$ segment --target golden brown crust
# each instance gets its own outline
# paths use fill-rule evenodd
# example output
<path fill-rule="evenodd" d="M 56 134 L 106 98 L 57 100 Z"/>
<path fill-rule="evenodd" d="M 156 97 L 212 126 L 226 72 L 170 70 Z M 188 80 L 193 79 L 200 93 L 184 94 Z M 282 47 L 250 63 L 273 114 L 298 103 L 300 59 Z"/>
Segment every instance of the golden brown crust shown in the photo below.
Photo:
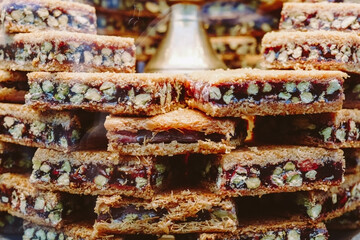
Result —
<path fill-rule="evenodd" d="M 218 119 L 209 117 L 198 111 L 187 109 L 179 109 L 168 113 L 148 118 L 129 118 L 110 116 L 106 118 L 105 127 L 108 131 L 135 131 L 139 129 L 149 130 L 155 132 L 166 131 L 170 129 L 189 130 L 203 132 L 206 134 L 214 133 L 218 133 L 226 135 L 234 135 L 236 123 L 241 120 L 225 119 Z"/>
<path fill-rule="evenodd" d="M 220 162 L 222 165 L 224 170 L 228 170 L 232 168 L 239 163 L 243 165 L 251 165 L 255 164 L 261 166 L 265 166 L 268 164 L 275 164 L 287 161 L 289 160 L 294 161 L 300 161 L 304 160 L 309 159 L 316 161 L 322 160 L 323 161 L 330 159 L 337 162 L 344 162 L 343 150 L 332 150 L 323 148 L 300 146 L 288 146 L 263 146 L 242 148 L 231 152 L 231 153 L 220 156 Z"/>
<path fill-rule="evenodd" d="M 25 93 L 26 95 L 27 91 L 20 90 L 17 90 L 14 88 L 1 88 L 0 91 L 0 101 L 3 102 L 20 103 L 24 103 L 25 101 Z"/>
<path fill-rule="evenodd" d="M 118 152 L 122 154 L 133 155 L 139 156 L 146 155 L 165 156 L 167 155 L 171 156 L 175 155 L 191 153 L 211 154 L 222 153 L 229 153 L 230 151 L 243 143 L 242 139 L 221 142 L 205 141 L 198 140 L 197 143 L 180 143 L 176 141 L 172 141 L 171 143 L 163 143 L 155 144 L 151 143 L 149 144 L 141 145 L 137 143 L 132 143 L 124 145 L 117 142 L 118 137 L 114 134 L 108 133 L 107 135 L 109 140 L 108 151 Z"/>
<path fill-rule="evenodd" d="M 302 102 L 294 103 L 272 102 L 266 102 L 257 104 L 249 102 L 235 103 L 231 103 L 225 106 L 218 106 L 211 103 L 203 103 L 198 101 L 194 99 L 187 99 L 186 102 L 189 107 L 198 109 L 213 117 L 227 117 L 231 116 L 236 117 L 241 117 L 246 114 L 247 115 L 255 115 L 259 116 L 272 115 L 283 115 L 306 114 L 311 114 L 337 111 L 341 109 L 343 104 L 343 98 L 341 97 L 335 101 L 329 102 L 315 102 L 310 104 L 300 103 Z"/>
<path fill-rule="evenodd" d="M 18 72 L 10 71 L 0 70 L 0 83 L 3 82 L 27 82 L 28 79 L 26 74 L 28 73 L 24 72 Z"/>

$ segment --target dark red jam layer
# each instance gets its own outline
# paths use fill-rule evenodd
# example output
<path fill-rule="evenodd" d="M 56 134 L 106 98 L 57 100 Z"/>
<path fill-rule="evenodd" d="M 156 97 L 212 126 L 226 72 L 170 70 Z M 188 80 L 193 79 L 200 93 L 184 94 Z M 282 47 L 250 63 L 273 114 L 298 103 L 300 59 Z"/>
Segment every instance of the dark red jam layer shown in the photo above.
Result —
<path fill-rule="evenodd" d="M 164 169 L 164 172 L 160 172 L 155 169 L 155 167 L 151 169 L 151 175 L 147 176 L 149 171 L 147 167 L 143 167 L 132 165 L 118 165 L 90 164 L 78 165 L 76 166 L 72 165 L 69 172 L 65 171 L 63 167 L 65 161 L 61 161 L 58 163 L 43 162 L 50 167 L 49 172 L 42 172 L 40 169 L 33 171 L 33 176 L 37 179 L 41 180 L 46 175 L 50 174 L 50 180 L 52 183 L 56 183 L 58 178 L 65 173 L 69 173 L 69 181 L 79 187 L 85 183 L 94 183 L 96 177 L 101 176 L 105 177 L 108 181 L 103 183 L 105 185 L 119 189 L 131 189 L 137 186 L 136 178 L 141 178 L 148 181 L 151 177 L 151 181 L 141 186 L 142 189 L 150 185 L 156 186 L 159 178 L 165 178 L 169 175 L 168 169 Z"/>
<path fill-rule="evenodd" d="M 39 143 L 43 143 L 47 145 L 50 144 L 56 144 L 66 148 L 73 146 L 79 143 L 81 135 L 82 135 L 81 130 L 82 129 L 76 128 L 65 130 L 61 124 L 54 124 L 46 123 L 44 129 L 37 135 L 35 135 L 30 131 L 31 127 L 31 123 L 27 123 L 27 122 L 16 119 L 14 123 L 10 128 L 5 128 L 6 125 L 4 121 L 5 116 L 0 116 L 0 134 L 8 135 L 20 139 L 31 139 L 31 140 Z M 17 127 L 23 124 L 24 127 L 21 132 Z M 61 139 L 65 139 L 67 141 L 62 143 Z"/>
<path fill-rule="evenodd" d="M 325 61 L 323 62 L 332 61 L 343 61 L 340 59 L 338 60 L 336 59 L 337 53 L 336 54 L 330 50 L 331 44 L 325 45 L 327 46 L 321 45 L 314 45 L 306 42 L 301 45 L 302 46 L 296 45 L 295 44 L 295 48 L 299 46 L 299 47 L 306 46 L 306 49 L 302 47 L 302 52 L 300 57 L 298 58 L 294 58 L 293 55 L 288 55 L 288 60 L 297 61 L 307 61 L 307 60 L 310 56 L 311 51 L 315 51 L 318 53 L 318 57 L 315 59 L 312 56 L 312 60 L 314 60 L 319 61 L 317 62 Z M 358 48 L 359 47 L 354 45 L 354 46 L 349 47 L 349 52 L 348 50 L 346 61 L 343 62 L 346 62 L 357 63 L 358 61 L 359 60 L 352 58 L 357 55 L 356 54 Z M 275 60 L 278 60 L 280 52 L 280 50 L 287 46 L 275 46 L 277 47 L 273 47 L 265 48 L 264 52 L 265 56 L 271 51 L 275 51 Z M 340 56 L 344 56 L 345 52 L 344 54 Z"/>
<path fill-rule="evenodd" d="M 11 81 L 8 81 L 4 82 L 0 82 L 0 89 L 3 88 L 13 88 L 19 91 L 27 91 L 29 90 L 29 86 L 27 82 L 17 82 Z"/>
<path fill-rule="evenodd" d="M 189 95 L 204 102 L 209 102 L 213 104 L 228 105 L 224 100 L 226 95 L 229 90 L 232 90 L 231 103 L 232 104 L 251 101 L 257 104 L 264 102 L 281 102 L 290 103 L 303 102 L 301 96 L 302 92 L 296 87 L 301 81 L 294 82 L 294 88 L 289 93 L 286 87 L 286 82 L 272 82 L 270 81 L 266 84 L 271 86 L 271 91 L 266 91 L 265 83 L 261 82 L 256 82 L 252 83 L 246 82 L 241 84 L 227 83 L 223 83 L 212 87 L 218 88 L 220 92 L 220 97 L 218 100 L 209 98 L 209 86 L 204 85 L 202 88 L 195 87 L 191 87 L 187 90 Z M 320 101 L 333 102 L 331 101 L 339 100 L 342 94 L 341 89 L 337 90 L 330 94 L 326 94 L 329 83 L 319 82 L 311 82 L 309 89 L 305 91 L 311 94 L 310 100 L 307 99 L 306 103 L 311 103 Z M 257 94 L 249 94 L 248 91 L 250 84 L 255 85 L 258 89 Z M 290 95 L 285 97 L 283 93 Z M 296 98 L 297 102 L 294 102 L 294 98 Z"/>
<path fill-rule="evenodd" d="M 248 189 L 245 179 L 248 178 L 258 178 L 261 182 L 260 186 L 273 188 L 277 188 L 283 185 L 291 185 L 291 181 L 297 181 L 301 178 L 302 185 L 319 181 L 326 182 L 341 182 L 344 171 L 341 162 L 336 162 L 328 161 L 320 165 L 309 159 L 305 161 L 298 163 L 294 161 L 288 161 L 277 165 L 269 164 L 262 167 L 258 165 L 246 166 L 235 166 L 230 170 L 224 172 L 223 176 L 227 180 L 224 187 L 228 190 Z M 244 181 L 234 181 L 232 177 L 237 174 L 244 177 Z M 296 167 L 292 170 L 286 170 L 286 165 L 290 163 L 294 164 Z M 309 178 L 306 174 L 310 171 L 315 171 L 315 176 Z M 275 175 L 276 170 L 274 169 L 282 169 Z M 295 175 L 300 175 L 295 179 L 291 180 Z M 215 171 L 211 171 L 213 175 Z M 292 183 L 298 186 L 295 182 Z M 283 184 L 279 184 L 280 181 Z"/>
<path fill-rule="evenodd" d="M 85 10 L 80 16 L 80 11 L 77 11 L 77 15 L 76 16 L 71 14 L 69 14 L 69 12 L 64 9 L 60 8 L 58 8 L 51 10 L 47 9 L 49 13 L 50 16 L 63 16 L 63 15 L 67 16 L 67 25 L 72 27 L 76 29 L 86 29 L 91 28 L 91 29 L 95 27 L 96 22 L 93 14 L 86 14 Z M 10 5 L 6 6 L 5 7 L 7 15 L 11 15 L 12 12 L 16 10 L 25 11 L 31 11 L 34 17 L 34 19 L 43 19 L 43 17 L 38 15 L 38 10 L 43 7 L 43 6 L 32 3 L 22 4 L 11 3 Z M 28 22 L 20 21 L 21 24 L 35 24 L 32 22 Z M 79 21 L 76 19 L 80 17 L 85 19 L 88 21 Z M 20 23 L 12 19 L 12 22 L 19 24 Z M 58 13 L 54 14 L 55 11 L 59 12 L 60 10 L 61 14 Z M 43 22 L 47 23 L 46 19 Z"/>
<path fill-rule="evenodd" d="M 165 209 L 161 208 L 148 210 L 141 206 L 142 207 L 137 207 L 134 205 L 129 205 L 124 207 L 116 208 L 110 208 L 109 212 L 98 215 L 97 221 L 100 222 L 105 222 L 109 223 L 114 222 L 118 223 L 125 222 L 129 224 L 136 221 L 145 221 L 148 223 L 154 223 L 159 222 L 161 218 L 165 216 L 169 212 Z"/>
<path fill-rule="evenodd" d="M 30 148 L 19 146 L 17 146 L 18 150 L 16 151 L 5 152 L 2 154 L 0 154 L 0 173 L 10 172 L 15 173 L 31 173 L 32 169 L 32 158 L 36 150 L 36 148 Z"/>
<path fill-rule="evenodd" d="M 214 142 L 221 142 L 222 140 L 226 140 L 226 136 L 222 134 L 214 133 L 206 135 L 204 132 L 200 132 L 188 130 L 179 130 L 171 129 L 167 131 L 154 133 L 148 130 L 139 130 L 135 133 L 127 131 L 120 131 L 116 132 L 118 140 L 117 139 L 118 143 L 124 144 L 139 143 L 139 144 L 150 143 L 156 144 L 157 143 L 171 143 L 172 141 L 176 141 L 180 143 L 196 143 L 199 141 L 203 141 L 210 140 Z M 233 138 L 237 138 L 234 135 Z"/>
<path fill-rule="evenodd" d="M 161 105 L 161 98 L 160 94 L 154 93 L 148 93 L 145 88 L 128 85 L 123 87 L 113 85 L 114 88 L 113 91 L 100 91 L 101 86 L 92 86 L 88 89 L 92 89 L 97 90 L 97 93 L 102 97 L 94 102 L 100 103 L 115 104 L 113 105 L 122 104 L 127 105 L 133 103 L 133 98 L 141 94 L 148 94 L 152 97 L 142 105 L 145 105 L 143 106 L 152 104 L 157 105 Z M 55 104 L 59 103 L 68 104 L 74 104 L 93 102 L 95 101 L 90 98 L 87 98 L 82 94 L 81 102 L 74 102 L 73 97 L 80 94 L 72 91 L 72 86 L 68 86 L 63 84 L 62 83 L 60 89 L 58 83 L 53 83 L 53 90 L 46 92 L 42 92 L 39 96 L 38 92 L 33 95 L 37 97 L 31 98 L 36 100 L 40 99 Z M 175 102 L 183 102 L 184 100 L 185 90 L 182 88 L 180 92 L 178 93 L 175 86 L 172 84 L 171 100 Z M 133 90 L 133 96 L 129 96 L 130 90 Z M 31 84 L 30 87 L 35 89 L 35 86 Z M 41 84 L 41 85 L 44 90 L 43 83 Z"/>

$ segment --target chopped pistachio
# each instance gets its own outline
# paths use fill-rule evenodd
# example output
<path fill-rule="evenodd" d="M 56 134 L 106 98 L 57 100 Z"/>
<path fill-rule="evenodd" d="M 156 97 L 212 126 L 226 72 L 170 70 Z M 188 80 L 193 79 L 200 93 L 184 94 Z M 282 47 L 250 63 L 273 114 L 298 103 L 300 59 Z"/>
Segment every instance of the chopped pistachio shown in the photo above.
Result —
<path fill-rule="evenodd" d="M 263 92 L 266 93 L 271 91 L 272 90 L 272 86 L 268 83 L 265 83 L 263 87 Z"/>
<path fill-rule="evenodd" d="M 300 174 L 296 174 L 296 175 L 291 176 L 286 179 L 286 180 L 289 184 L 289 185 L 294 187 L 298 187 L 302 185 L 303 180 Z"/>
<path fill-rule="evenodd" d="M 334 79 L 335 80 L 330 81 L 329 85 L 326 91 L 327 94 L 332 94 L 337 91 L 341 89 L 343 87 L 340 84 L 338 80 Z"/>
<path fill-rule="evenodd" d="M 33 135 L 38 136 L 42 135 L 41 134 L 45 129 L 46 128 L 46 124 L 42 122 L 38 121 L 34 121 L 36 122 L 31 123 L 30 127 L 30 131 Z"/>
<path fill-rule="evenodd" d="M 234 96 L 233 95 L 233 89 L 229 89 L 228 91 L 224 93 L 223 97 L 223 101 L 227 104 L 229 104 L 232 100 Z"/>
<path fill-rule="evenodd" d="M 72 92 L 79 94 L 84 94 L 87 90 L 89 88 L 88 86 L 84 84 L 76 83 L 71 89 Z"/>
<path fill-rule="evenodd" d="M 43 210 L 45 206 L 45 202 L 44 198 L 40 197 L 38 197 L 37 199 L 36 197 L 34 208 L 36 210 Z"/>
<path fill-rule="evenodd" d="M 136 177 L 135 181 L 136 183 L 136 188 L 140 189 L 147 185 L 147 183 L 148 183 L 146 178 L 140 177 Z"/>
<path fill-rule="evenodd" d="M 15 118 L 9 116 L 5 116 L 4 118 L 4 122 L 3 126 L 7 128 L 9 128 L 14 125 L 14 124 L 16 120 Z"/>
<path fill-rule="evenodd" d="M 69 161 L 64 161 L 64 163 L 62 165 L 61 170 L 65 172 L 70 173 L 71 171 L 71 165 Z"/>
<path fill-rule="evenodd" d="M 321 204 L 317 204 L 313 206 L 308 206 L 307 208 L 307 212 L 308 216 L 314 220 L 314 219 L 318 218 L 320 214 L 322 209 L 322 205 Z"/>
<path fill-rule="evenodd" d="M 35 235 L 37 238 L 38 239 L 45 240 L 46 239 L 46 235 L 44 230 L 40 229 L 36 231 Z"/>
<path fill-rule="evenodd" d="M 35 82 L 31 83 L 30 82 L 29 95 L 30 99 L 34 100 L 38 99 L 42 96 L 43 92 L 41 87 L 39 83 Z M 28 96 L 27 97 L 28 99 Z"/>
<path fill-rule="evenodd" d="M 256 177 L 253 177 L 246 179 L 245 184 L 246 182 L 247 188 L 251 189 L 255 189 L 259 187 L 261 183 L 260 179 Z"/>
<path fill-rule="evenodd" d="M 218 87 L 212 86 L 211 88 L 210 86 L 209 93 L 210 99 L 219 100 L 220 100 L 222 96 L 221 93 L 220 89 Z"/>
<path fill-rule="evenodd" d="M 300 235 L 299 231 L 293 229 L 289 231 L 287 235 L 287 240 L 299 240 L 301 239 L 301 235 Z"/>
<path fill-rule="evenodd" d="M 287 100 L 291 98 L 291 94 L 286 92 L 280 92 L 278 95 L 278 97 L 282 99 Z"/>
<path fill-rule="evenodd" d="M 304 92 L 300 94 L 300 98 L 302 102 L 306 103 L 310 103 L 314 101 L 314 99 L 313 95 L 309 92 Z"/>
<path fill-rule="evenodd" d="M 42 88 L 44 92 L 49 93 L 53 91 L 54 89 L 54 85 L 51 81 L 47 80 L 43 82 L 42 83 Z"/>
<path fill-rule="evenodd" d="M 300 92 L 305 92 L 309 91 L 310 87 L 310 82 L 302 82 L 298 83 L 297 87 Z"/>
<path fill-rule="evenodd" d="M 151 99 L 151 95 L 150 94 L 144 93 L 145 94 L 140 94 L 136 95 L 134 100 L 134 104 L 138 106 L 144 106 L 148 104 Z"/>
<path fill-rule="evenodd" d="M 47 173 L 51 170 L 51 169 L 50 165 L 46 164 L 42 164 L 40 168 L 40 171 Z"/>
<path fill-rule="evenodd" d="M 324 141 L 328 141 L 330 139 L 332 132 L 332 128 L 330 127 L 328 127 L 323 129 L 318 133 L 323 136 L 324 140 Z"/>
<path fill-rule="evenodd" d="M 21 123 L 22 124 L 17 124 L 13 126 L 9 129 L 9 133 L 16 139 L 17 139 L 21 138 L 23 133 L 25 130 L 25 125 Z"/>
<path fill-rule="evenodd" d="M 337 129 L 335 133 L 336 138 L 340 141 L 343 142 L 347 139 L 345 139 L 346 137 L 346 130 L 344 129 Z"/>
<path fill-rule="evenodd" d="M 247 92 L 249 95 L 255 95 L 259 92 L 259 88 L 257 84 L 253 83 L 251 83 L 248 85 Z"/>
<path fill-rule="evenodd" d="M 115 97 L 114 96 L 116 92 L 116 87 L 114 83 L 110 82 L 105 82 L 100 86 L 100 90 L 105 94 L 106 99 L 111 100 L 111 99 Z"/>
<path fill-rule="evenodd" d="M 166 166 L 164 164 L 158 163 L 156 164 L 155 165 L 155 169 L 158 171 L 156 172 L 163 173 L 166 171 Z"/>
<path fill-rule="evenodd" d="M 58 100 L 64 100 L 69 93 L 69 86 L 67 84 L 61 83 L 57 86 L 56 90 L 57 88 L 57 94 L 55 94 L 55 98 Z"/>
<path fill-rule="evenodd" d="M 290 162 L 287 162 L 284 167 L 283 167 L 285 171 L 290 171 L 295 170 L 296 167 L 294 163 Z"/>
<path fill-rule="evenodd" d="M 130 223 L 128 222 L 133 222 L 138 219 L 138 215 L 136 214 L 127 214 L 123 220 L 123 222 Z"/>
<path fill-rule="evenodd" d="M 296 84 L 293 82 L 289 82 L 285 83 L 285 90 L 290 93 L 294 93 L 296 90 Z"/>
<path fill-rule="evenodd" d="M 101 187 L 105 185 L 106 183 L 107 185 L 108 179 L 106 177 L 102 175 L 99 175 L 95 177 L 94 180 L 95 184 Z"/>
<path fill-rule="evenodd" d="M 317 171 L 315 170 L 311 170 L 305 174 L 305 176 L 307 179 L 314 180 L 316 179 Z"/>
<path fill-rule="evenodd" d="M 102 98 L 100 93 L 97 89 L 93 88 L 89 88 L 86 92 L 84 96 L 87 100 L 97 102 L 99 102 L 101 99 Z"/>
<path fill-rule="evenodd" d="M 82 103 L 84 99 L 84 95 L 82 94 L 76 94 L 70 98 L 70 101 L 75 104 L 80 104 Z"/>

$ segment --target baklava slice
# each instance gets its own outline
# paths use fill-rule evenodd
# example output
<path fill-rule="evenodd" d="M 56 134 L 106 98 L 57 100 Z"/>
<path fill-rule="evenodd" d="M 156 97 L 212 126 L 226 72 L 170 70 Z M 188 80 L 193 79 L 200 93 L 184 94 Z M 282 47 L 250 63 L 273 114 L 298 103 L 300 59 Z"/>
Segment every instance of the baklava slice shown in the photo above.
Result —
<path fill-rule="evenodd" d="M 217 117 L 239 117 L 243 115 L 275 115 L 306 114 L 326 112 L 332 112 L 341 109 L 344 97 L 343 90 L 343 81 L 348 75 L 339 71 L 304 71 L 300 70 L 294 71 L 243 69 L 241 70 L 221 70 L 201 72 L 196 72 L 189 75 L 186 88 L 188 96 L 187 103 L 190 107 L 196 108 L 204 112 L 209 115 Z"/>
<path fill-rule="evenodd" d="M 24 103 L 25 99 L 24 98 L 25 94 L 29 91 L 28 79 L 26 75 L 26 72 L 17 72 L 0 70 L 0 101 L 2 102 L 23 103 Z"/>
<path fill-rule="evenodd" d="M 26 103 L 34 107 L 46 110 L 47 109 L 61 110 L 68 109 L 77 109 L 81 108 L 86 110 L 108 112 L 117 115 L 156 115 L 174 110 L 184 105 L 184 98 L 185 92 L 184 88 L 185 76 L 178 74 L 157 73 L 151 74 L 147 74 L 137 73 L 133 74 L 123 73 L 67 73 L 65 72 L 59 73 L 34 72 L 28 74 L 30 89 L 29 94 L 26 95 Z"/>
<path fill-rule="evenodd" d="M 157 192 L 165 188 L 169 181 L 171 175 L 169 162 L 167 158 L 144 157 L 126 156 L 104 151 L 78 151 L 69 153 L 65 153 L 52 150 L 39 148 L 33 158 L 33 171 L 30 180 L 36 187 L 43 190 L 68 192 L 74 194 L 99 195 L 123 195 L 144 198 L 150 198 Z"/>
<path fill-rule="evenodd" d="M 109 234 L 156 234 L 179 233 L 177 234 L 203 232 L 231 232 L 235 230 L 237 224 L 237 220 L 235 206 L 232 200 L 228 199 L 223 199 L 216 195 L 198 190 L 181 190 L 174 191 L 154 196 L 151 200 L 135 199 L 122 198 L 118 196 L 104 197 L 98 197 L 95 211 L 97 214 L 97 219 L 94 227 L 98 234 L 106 233 Z"/>
<path fill-rule="evenodd" d="M 241 145 L 246 136 L 247 126 L 247 122 L 242 119 L 211 118 L 197 111 L 186 109 L 180 109 L 167 113 L 148 118 L 137 118 L 108 116 L 105 122 L 105 127 L 107 131 L 107 136 L 109 141 L 108 148 L 109 151 L 116 151 L 122 154 L 135 155 L 175 155 L 189 153 L 198 153 L 207 154 L 228 152 L 237 146 Z"/>
<path fill-rule="evenodd" d="M 0 24 L 7 33 L 23 33 L 39 31 L 58 30 L 72 32 L 79 32 L 96 34 L 96 19 L 95 8 L 89 5 L 85 4 L 67 1 L 55 0 L 3 0 L 0 5 L 1 9 L 0 18 Z"/>

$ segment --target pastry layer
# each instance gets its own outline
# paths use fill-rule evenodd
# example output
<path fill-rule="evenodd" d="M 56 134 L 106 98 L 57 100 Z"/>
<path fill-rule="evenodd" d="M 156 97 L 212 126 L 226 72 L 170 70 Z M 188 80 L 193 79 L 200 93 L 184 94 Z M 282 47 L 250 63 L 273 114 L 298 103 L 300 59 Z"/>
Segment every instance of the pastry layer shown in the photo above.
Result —
<path fill-rule="evenodd" d="M 30 89 L 29 94 L 26 95 L 26 103 L 36 108 L 60 110 L 81 108 L 87 110 L 108 112 L 117 115 L 155 115 L 167 112 L 183 106 L 185 90 L 184 89 L 185 76 L 178 74 L 150 74 L 94 73 L 54 73 L 36 72 L 28 74 Z"/>
<path fill-rule="evenodd" d="M 335 2 L 331 3 L 327 2 L 309 3 L 301 3 L 292 2 L 288 3 L 284 3 L 281 14 L 281 19 L 279 29 L 282 30 L 300 30 L 304 31 L 313 30 L 323 30 L 346 31 L 351 31 L 358 32 L 360 29 L 358 18 L 360 14 L 360 8 L 357 3 L 341 3 Z"/>
<path fill-rule="evenodd" d="M 239 117 L 243 115 L 272 115 L 305 114 L 336 111 L 341 109 L 344 96 L 342 87 L 344 79 L 347 75 L 339 71 L 290 71 L 268 70 L 243 69 L 241 70 L 229 70 L 225 71 L 221 70 L 202 72 L 196 72 L 189 75 L 186 88 L 188 96 L 187 103 L 190 107 L 200 109 L 209 115 L 218 117 L 229 116 Z"/>
<path fill-rule="evenodd" d="M 2 141 L 33 147 L 41 147 L 55 149 L 61 151 L 69 151 L 76 148 L 84 131 L 80 122 L 80 118 L 72 113 L 70 112 L 50 112 L 52 111 L 43 112 L 37 111 L 23 105 L 17 104 L 8 104 L 2 103 L 0 106 L 0 140 Z"/>
<path fill-rule="evenodd" d="M 74 2 L 70 2 L 58 0 L 33 0 L 29 1 L 25 0 L 4 0 L 1 4 L 0 22 L 6 33 L 22 33 L 39 31 L 58 30 L 96 34 L 96 19 L 95 8 L 88 5 Z"/>
<path fill-rule="evenodd" d="M 340 70 L 355 73 L 359 73 L 360 61 L 360 51 L 358 50 L 360 43 L 360 37 L 354 33 L 348 33 L 333 31 L 321 31 L 299 32 L 275 32 L 267 33 L 262 40 L 262 49 L 265 59 L 265 66 L 269 68 L 278 69 L 310 69 L 333 70 Z"/>
<path fill-rule="evenodd" d="M 10 38 L 4 35 L 0 36 L 3 40 L 0 46 L 0 62 L 3 69 L 25 71 L 74 72 L 104 72 L 108 71 L 113 72 L 134 72 L 135 64 L 135 48 L 133 39 L 117 37 L 103 36 L 81 33 L 74 33 L 62 31 L 41 31 L 43 32 L 25 33 L 17 34 Z"/>
<path fill-rule="evenodd" d="M 308 115 L 283 116 L 271 117 L 258 117 L 255 123 L 255 140 L 261 142 L 274 143 L 274 142 L 287 144 L 291 143 L 291 144 L 323 147 L 330 148 L 356 148 L 360 147 L 360 143 L 359 139 L 360 135 L 360 110 L 343 109 L 333 113 L 327 113 Z"/>
<path fill-rule="evenodd" d="M 233 233 L 216 233 L 212 234 L 206 233 L 200 234 L 198 240 L 220 240 L 224 239 L 231 240 L 247 240 L 270 239 L 310 239 L 308 240 L 321 239 L 326 240 L 329 236 L 326 227 L 323 223 L 312 224 L 308 224 L 304 222 L 288 221 L 260 221 L 255 224 L 250 224 L 244 227 L 240 227 Z"/>
<path fill-rule="evenodd" d="M 0 70 L 0 101 L 4 102 L 23 103 L 24 103 L 24 97 L 26 93 L 27 93 L 29 89 L 29 84 L 28 86 L 26 72 L 16 72 L 6 71 Z"/>
<path fill-rule="evenodd" d="M 116 153 L 112 153 L 103 151 L 83 151 L 68 153 L 64 153 L 46 149 L 38 149 L 33 158 L 33 171 L 30 180 L 37 188 L 52 191 L 61 191 L 75 194 L 98 195 L 123 195 L 144 198 L 151 198 L 155 192 L 161 190 L 168 184 L 170 174 L 169 164 L 166 158 L 158 159 L 151 157 L 141 157 L 123 156 Z"/>
<path fill-rule="evenodd" d="M 75 195 L 69 195 L 57 192 L 47 192 L 36 189 L 29 181 L 28 176 L 24 175 L 7 173 L 0 175 L 0 211 L 6 211 L 12 215 L 16 216 L 40 225 L 48 226 L 59 227 L 66 221 L 75 221 L 79 219 L 85 219 L 89 217 L 91 212 L 92 204 L 91 200 Z"/>
<path fill-rule="evenodd" d="M 99 197 L 95 209 L 98 217 L 94 227 L 98 233 L 111 233 L 120 234 L 124 233 L 131 234 L 140 233 L 151 234 L 178 233 L 205 232 L 231 232 L 236 229 L 237 221 L 234 203 L 230 200 L 221 198 L 213 194 L 197 191 L 183 190 L 185 191 L 176 191 L 155 196 L 150 201 L 146 201 L 138 199 L 122 199 L 118 196 L 106 197 Z"/>
<path fill-rule="evenodd" d="M 108 132 L 107 135 L 109 142 L 108 151 L 117 151 L 123 154 L 138 155 L 173 155 L 189 153 L 201 153 L 205 154 L 226 152 L 238 145 L 240 145 L 246 136 L 246 131 L 247 125 L 244 119 L 218 119 L 209 117 L 197 111 L 185 109 L 181 109 L 149 118 L 132 118 L 109 116 L 105 122 L 105 127 Z"/>
<path fill-rule="evenodd" d="M 330 186 L 339 185 L 343 180 L 345 164 L 343 153 L 341 150 L 327 150 L 322 148 L 289 146 L 265 146 L 263 147 L 254 147 L 239 149 L 227 154 L 218 156 L 216 160 L 208 162 L 204 170 L 205 180 L 204 184 L 217 194 L 229 196 L 260 195 L 281 192 L 292 192 L 318 189 L 323 190 L 327 190 Z"/>

